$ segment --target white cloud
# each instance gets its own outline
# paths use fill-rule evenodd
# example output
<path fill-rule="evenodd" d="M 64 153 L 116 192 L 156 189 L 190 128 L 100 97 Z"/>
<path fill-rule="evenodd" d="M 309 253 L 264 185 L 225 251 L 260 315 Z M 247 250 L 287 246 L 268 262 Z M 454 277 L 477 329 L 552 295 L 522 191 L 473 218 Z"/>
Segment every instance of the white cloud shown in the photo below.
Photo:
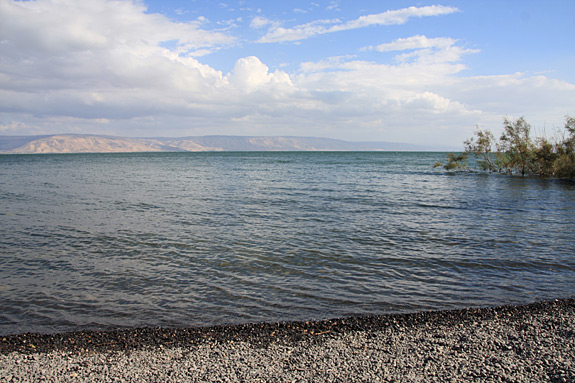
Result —
<path fill-rule="evenodd" d="M 72 0 L 38 0 L 25 2 L 2 1 L 0 7 L 0 19 L 9 20 L 0 30 L 0 54 L 3 58 L 0 67 L 0 88 L 7 109 L 40 114 L 60 113 L 66 105 L 87 104 L 73 112 L 77 115 L 97 104 L 104 115 L 108 109 L 118 110 L 112 103 L 126 96 L 118 105 L 129 105 L 124 114 L 137 115 L 144 104 L 128 101 L 166 92 L 198 93 L 222 83 L 222 74 L 190 57 L 184 57 L 188 52 L 212 50 L 233 42 L 235 38 L 218 32 L 205 31 L 192 24 L 176 23 L 156 14 L 146 14 L 144 6 L 128 1 L 84 0 L 80 2 Z M 105 96 L 96 104 L 83 94 L 93 94 L 94 90 Z"/>
<path fill-rule="evenodd" d="M 258 56 L 239 57 L 230 73 L 223 73 L 195 58 L 235 42 L 234 36 L 203 29 L 208 22 L 176 23 L 160 15 L 149 14 L 140 3 L 128 1 L 84 0 L 38 0 L 23 2 L 0 0 L 0 132 L 4 134 L 32 134 L 76 132 L 113 134 L 127 136 L 180 136 L 200 134 L 283 135 L 323 136 L 353 140 L 391 140 L 417 143 L 458 145 L 472 133 L 476 124 L 500 123 L 502 115 L 525 115 L 535 126 L 543 117 L 547 124 L 562 125 L 564 115 L 571 112 L 575 103 L 575 85 L 540 75 L 518 74 L 466 78 L 462 57 L 476 51 L 463 48 L 459 41 L 448 37 L 431 38 L 421 35 L 404 38 L 369 48 L 373 51 L 397 52 L 396 60 L 385 63 L 365 61 L 360 53 L 304 63 L 293 73 L 272 69 Z M 328 31 L 404 20 L 419 15 L 455 11 L 450 8 L 423 7 L 385 13 L 348 23 L 328 19 L 306 25 L 310 30 L 291 31 L 308 37 L 315 31 Z M 272 26 L 267 19 L 261 18 L 251 26 Z"/>
<path fill-rule="evenodd" d="M 410 18 L 443 15 L 454 13 L 460 11 L 456 8 L 438 5 L 433 6 L 417 7 L 411 7 L 398 10 L 388 11 L 381 13 L 362 16 L 357 19 L 344 23 L 339 20 L 322 20 L 296 26 L 292 28 L 274 27 L 270 28 L 267 34 L 258 41 L 264 43 L 287 41 L 294 41 L 306 39 L 318 35 L 361 28 L 376 25 L 397 25 L 406 23 Z"/>
<path fill-rule="evenodd" d="M 274 22 L 266 18 L 259 16 L 255 16 L 252 20 L 250 24 L 250 27 L 254 29 L 259 29 L 265 27 L 269 25 L 273 25 L 275 23 Z"/>
<path fill-rule="evenodd" d="M 450 47 L 455 44 L 457 40 L 449 38 L 428 38 L 422 35 L 418 35 L 410 37 L 397 39 L 390 43 L 386 43 L 373 47 L 369 47 L 370 50 L 375 50 L 379 52 L 400 51 L 427 48 L 435 48 L 444 49 Z"/>
<path fill-rule="evenodd" d="M 234 67 L 233 72 L 228 78 L 230 82 L 240 90 L 248 93 L 266 87 L 270 90 L 276 90 L 277 86 L 291 87 L 292 85 L 291 79 L 287 73 L 277 70 L 273 73 L 269 73 L 269 68 L 256 57 L 251 56 L 246 58 L 238 59 Z M 268 88 L 272 85 L 272 89 Z"/>
<path fill-rule="evenodd" d="M 265 36 L 258 40 L 258 42 L 263 43 L 290 41 L 296 41 L 306 39 L 316 35 L 328 33 L 331 28 L 326 27 L 326 25 L 331 25 L 336 23 L 340 23 L 340 19 L 335 19 L 329 20 L 317 20 L 292 28 L 284 28 L 279 26 L 279 24 L 275 24 L 270 28 Z"/>
<path fill-rule="evenodd" d="M 337 113 L 355 110 L 356 116 L 363 115 L 365 121 L 374 120 L 384 120 L 388 123 L 403 125 L 401 119 L 418 117 L 422 120 L 437 115 L 451 116 L 455 122 L 471 117 L 476 118 L 481 113 L 471 105 L 466 105 L 451 97 L 445 87 L 441 90 L 436 88 L 443 83 L 459 70 L 457 66 L 440 64 L 433 67 L 416 63 L 396 65 L 385 65 L 356 60 L 352 61 L 339 60 L 305 64 L 302 68 L 303 73 L 295 82 L 301 87 L 318 90 L 317 99 L 325 98 L 337 101 Z"/>
<path fill-rule="evenodd" d="M 463 55 L 476 53 L 480 50 L 466 49 L 456 45 L 458 40 L 449 38 L 428 38 L 422 35 L 412 36 L 413 37 L 395 39 L 393 42 L 383 44 L 373 47 L 364 48 L 361 50 L 372 50 L 380 52 L 407 51 L 411 52 L 399 54 L 394 58 L 400 62 L 417 61 L 424 64 L 453 63 L 460 61 Z M 458 71 L 462 69 L 462 66 Z"/>
<path fill-rule="evenodd" d="M 497 131 L 501 124 L 501 116 L 507 115 L 514 116 L 524 115 L 540 126 L 561 126 L 564 115 L 570 112 L 570 103 L 575 105 L 575 85 L 539 75 L 520 74 L 499 76 L 466 77 L 461 74 L 467 68 L 460 62 L 463 55 L 478 52 L 457 46 L 457 40 L 446 38 L 431 39 L 424 36 L 416 36 L 412 38 L 399 39 L 391 43 L 381 45 L 383 51 L 397 51 L 414 50 L 406 54 L 400 54 L 394 64 L 381 64 L 359 60 L 353 57 L 339 57 L 302 64 L 299 77 L 295 81 L 297 87 L 316 91 L 316 99 L 323 101 L 325 105 L 338 105 L 331 112 L 335 115 L 362 116 L 360 124 L 356 121 L 356 129 L 361 130 L 360 125 L 374 133 L 385 134 L 386 139 L 405 141 L 407 137 L 417 137 L 418 142 L 456 145 L 472 134 L 474 125 L 481 124 Z"/>
<path fill-rule="evenodd" d="M 162 15 L 145 13 L 146 9 L 143 5 L 130 1 L 84 0 L 80 2 L 73 0 L 37 0 L 18 2 L 4 0 L 0 9 L 4 26 L 1 31 L 3 41 L 9 41 L 12 46 L 17 46 L 19 50 L 24 49 L 24 53 L 36 52 L 49 53 L 109 49 L 123 45 L 137 46 L 144 45 L 156 45 L 163 41 L 178 40 L 178 45 L 189 50 L 228 44 L 234 41 L 233 37 L 221 33 L 202 30 L 192 23 L 174 23 Z"/>
<path fill-rule="evenodd" d="M 329 5 L 326 8 L 326 9 L 331 11 L 336 10 L 340 10 L 339 7 L 339 1 L 330 1 Z"/>
<path fill-rule="evenodd" d="M 344 24 L 340 26 L 334 26 L 334 31 L 360 28 L 375 25 L 396 25 L 405 24 L 410 18 L 417 17 L 423 17 L 445 15 L 459 12 L 458 8 L 439 5 L 432 5 L 434 6 L 416 7 L 412 6 L 410 7 L 392 11 L 387 11 L 382 13 L 363 16 L 357 19 Z"/>

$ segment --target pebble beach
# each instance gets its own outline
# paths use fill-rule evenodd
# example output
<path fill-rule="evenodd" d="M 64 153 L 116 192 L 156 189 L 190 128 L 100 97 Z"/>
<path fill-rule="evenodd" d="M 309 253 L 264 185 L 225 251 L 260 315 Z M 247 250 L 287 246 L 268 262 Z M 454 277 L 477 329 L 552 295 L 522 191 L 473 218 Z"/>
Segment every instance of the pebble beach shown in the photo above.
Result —
<path fill-rule="evenodd" d="M 260 323 L 225 326 L 174 329 L 148 328 L 111 331 L 88 331 L 54 334 L 24 334 L 0 336 L 0 382 L 261 382 L 553 382 L 575 382 L 575 299 L 562 299 L 523 305 L 390 315 L 353 317 L 309 322 Z"/>

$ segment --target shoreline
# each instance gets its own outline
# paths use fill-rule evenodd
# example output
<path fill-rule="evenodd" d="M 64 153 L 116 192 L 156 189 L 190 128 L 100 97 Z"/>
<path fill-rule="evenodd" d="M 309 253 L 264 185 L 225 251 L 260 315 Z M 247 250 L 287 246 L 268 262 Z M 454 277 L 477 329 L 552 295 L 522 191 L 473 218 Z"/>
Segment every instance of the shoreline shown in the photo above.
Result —
<path fill-rule="evenodd" d="M 573 382 L 575 378 L 575 298 L 532 303 L 526 305 L 352 317 L 309 322 L 259 323 L 191 328 L 146 328 L 112 331 L 83 331 L 55 334 L 23 334 L 0 336 L 0 381 L 108 381 L 118 377 L 125 381 L 200 381 L 204 380 L 239 381 L 267 380 L 284 381 L 447 381 L 457 379 L 466 381 Z"/>

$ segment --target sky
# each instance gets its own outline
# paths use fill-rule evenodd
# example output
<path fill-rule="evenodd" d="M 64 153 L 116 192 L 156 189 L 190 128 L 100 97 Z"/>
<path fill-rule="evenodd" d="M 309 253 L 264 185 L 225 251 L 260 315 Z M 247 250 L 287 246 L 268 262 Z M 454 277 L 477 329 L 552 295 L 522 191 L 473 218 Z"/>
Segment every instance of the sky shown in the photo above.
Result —
<path fill-rule="evenodd" d="M 356 1 L 166 0 L 0 0 L 0 135 L 30 135 L 67 133 L 112 135 L 128 137 L 176 137 L 206 135 L 236 135 L 325 137 L 353 141 L 382 141 L 441 146 L 460 146 L 478 127 L 500 133 L 503 119 L 525 117 L 537 133 L 552 134 L 563 128 L 566 115 L 575 116 L 575 0 L 443 1 Z"/>

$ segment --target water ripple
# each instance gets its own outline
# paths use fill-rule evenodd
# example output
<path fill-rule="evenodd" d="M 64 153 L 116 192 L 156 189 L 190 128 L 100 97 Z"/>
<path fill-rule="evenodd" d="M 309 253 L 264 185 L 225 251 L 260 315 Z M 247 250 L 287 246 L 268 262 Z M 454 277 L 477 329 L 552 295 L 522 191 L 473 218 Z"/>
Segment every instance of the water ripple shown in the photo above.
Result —
<path fill-rule="evenodd" d="M 0 333 L 39 331 L 44 332 L 141 326 L 183 326 L 263 321 L 316 319 L 354 314 L 372 314 L 526 302 L 572 295 L 575 290 L 575 185 L 570 182 L 472 174 L 450 176 L 429 166 L 444 155 L 435 153 L 161 153 L 88 155 L 0 156 L 3 171 L 0 191 Z"/>

